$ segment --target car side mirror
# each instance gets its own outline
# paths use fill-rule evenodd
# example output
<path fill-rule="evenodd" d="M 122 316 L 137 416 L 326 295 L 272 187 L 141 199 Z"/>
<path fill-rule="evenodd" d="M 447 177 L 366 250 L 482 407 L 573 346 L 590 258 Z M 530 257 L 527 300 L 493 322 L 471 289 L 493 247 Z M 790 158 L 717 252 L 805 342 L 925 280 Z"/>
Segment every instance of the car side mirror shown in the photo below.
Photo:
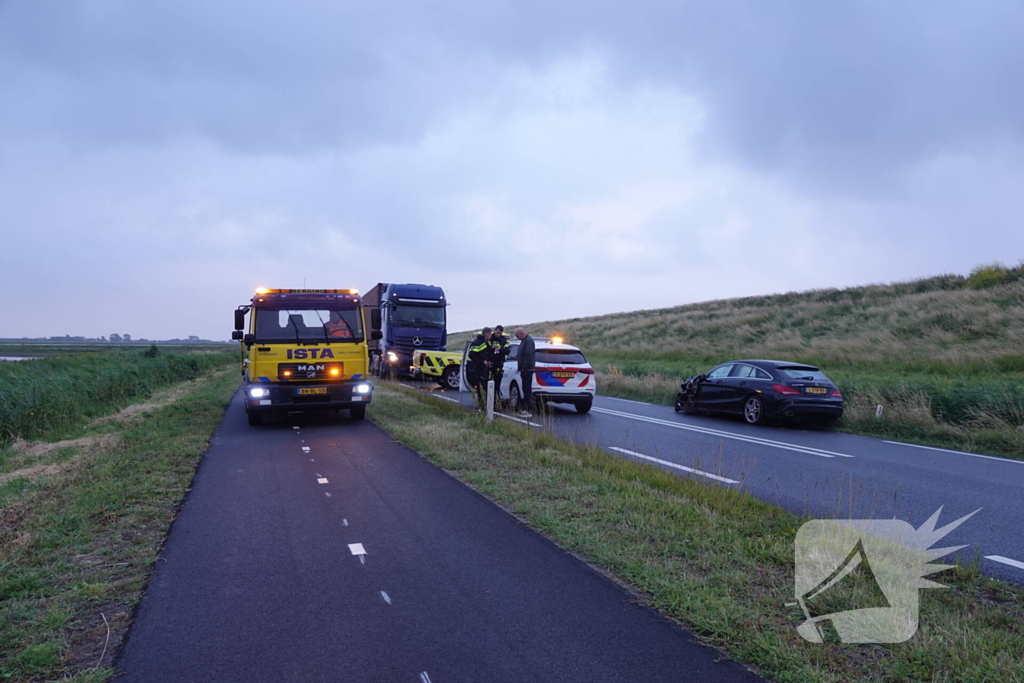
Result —
<path fill-rule="evenodd" d="M 245 312 L 244 310 L 236 309 L 234 312 L 234 329 L 239 331 L 244 329 L 245 324 L 244 320 Z"/>
<path fill-rule="evenodd" d="M 379 331 L 382 326 L 381 312 L 379 308 L 375 308 L 371 310 L 371 329 Z M 375 339 L 379 339 L 381 337 L 374 337 Z"/>
<path fill-rule="evenodd" d="M 371 339 L 376 340 L 380 340 L 383 336 L 383 335 L 380 329 L 375 329 L 371 331 Z"/>
<path fill-rule="evenodd" d="M 231 338 L 234 340 L 239 341 L 243 340 L 243 334 L 242 330 L 237 330 L 237 329 L 232 332 Z"/>

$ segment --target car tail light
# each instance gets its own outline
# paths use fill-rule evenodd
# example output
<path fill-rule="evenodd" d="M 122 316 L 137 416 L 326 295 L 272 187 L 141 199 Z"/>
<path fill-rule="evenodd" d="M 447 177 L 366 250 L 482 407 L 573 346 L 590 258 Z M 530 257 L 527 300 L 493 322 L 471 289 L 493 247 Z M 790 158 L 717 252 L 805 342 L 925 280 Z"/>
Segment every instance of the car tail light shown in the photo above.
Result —
<path fill-rule="evenodd" d="M 585 374 L 595 374 L 595 372 L 593 368 L 582 368 L 577 370 L 578 373 Z"/>
<path fill-rule="evenodd" d="M 802 395 L 802 392 L 798 389 L 792 387 L 776 384 L 771 384 L 772 388 L 780 394 L 783 395 Z"/>
<path fill-rule="evenodd" d="M 832 397 L 842 398 L 843 396 L 842 391 L 841 393 L 840 389 L 836 388 L 830 395 Z"/>

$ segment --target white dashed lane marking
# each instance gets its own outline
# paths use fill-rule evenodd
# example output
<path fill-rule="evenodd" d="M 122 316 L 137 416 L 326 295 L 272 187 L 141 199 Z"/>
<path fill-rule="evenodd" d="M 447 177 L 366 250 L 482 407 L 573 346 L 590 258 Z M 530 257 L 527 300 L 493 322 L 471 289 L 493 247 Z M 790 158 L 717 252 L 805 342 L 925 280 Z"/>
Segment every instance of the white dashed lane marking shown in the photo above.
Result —
<path fill-rule="evenodd" d="M 380 591 L 380 594 L 382 598 L 385 602 L 386 604 L 391 605 L 392 603 L 391 599 L 388 594 L 384 591 Z"/>
<path fill-rule="evenodd" d="M 420 679 L 420 683 L 432 683 L 432 682 L 428 674 L 425 671 L 420 673 L 419 677 Z"/>
<path fill-rule="evenodd" d="M 1022 562 L 1001 556 L 995 555 L 985 556 L 987 559 L 1005 564 L 1020 569 L 1024 569 L 1024 562 Z"/>
<path fill-rule="evenodd" d="M 667 461 L 617 447 L 610 447 L 610 450 L 617 451 L 635 457 L 680 470 L 706 477 L 729 484 L 739 484 L 739 481 L 720 476 Z"/>
<path fill-rule="evenodd" d="M 328 479 L 323 477 L 319 477 L 317 480 L 319 484 L 329 484 Z"/>
<path fill-rule="evenodd" d="M 306 446 L 303 446 L 302 449 L 305 452 L 310 452 L 310 447 Z"/>

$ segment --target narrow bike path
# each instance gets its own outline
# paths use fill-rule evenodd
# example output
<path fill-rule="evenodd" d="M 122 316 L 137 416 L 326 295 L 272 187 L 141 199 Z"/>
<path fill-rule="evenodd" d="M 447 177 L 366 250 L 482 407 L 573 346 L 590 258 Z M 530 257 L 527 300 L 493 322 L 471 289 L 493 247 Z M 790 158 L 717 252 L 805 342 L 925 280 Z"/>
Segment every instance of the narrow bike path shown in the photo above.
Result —
<path fill-rule="evenodd" d="M 596 571 L 521 524 L 498 507 L 396 442 L 372 423 L 306 416 L 260 428 L 247 427 L 237 395 L 200 466 L 192 489 L 165 546 L 118 663 L 121 682 L 407 681 L 411 683 L 484 682 L 581 682 L 685 681 L 750 683 L 762 680 L 694 639 Z"/>

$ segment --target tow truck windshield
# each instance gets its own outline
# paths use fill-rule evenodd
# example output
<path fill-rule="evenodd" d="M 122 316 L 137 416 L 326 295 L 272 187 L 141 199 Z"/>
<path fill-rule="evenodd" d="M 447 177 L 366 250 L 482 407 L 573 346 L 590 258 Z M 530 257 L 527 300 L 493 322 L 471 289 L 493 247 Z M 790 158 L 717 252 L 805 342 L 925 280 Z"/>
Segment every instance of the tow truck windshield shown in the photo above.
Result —
<path fill-rule="evenodd" d="M 356 343 L 364 341 L 360 314 L 356 310 L 309 309 L 255 309 L 255 333 L 257 342 L 265 343 L 310 342 L 347 342 Z"/>
<path fill-rule="evenodd" d="M 445 329 L 445 308 L 440 306 L 433 307 L 409 305 L 393 305 L 390 310 L 390 324 L 397 327 L 423 327 Z"/>

